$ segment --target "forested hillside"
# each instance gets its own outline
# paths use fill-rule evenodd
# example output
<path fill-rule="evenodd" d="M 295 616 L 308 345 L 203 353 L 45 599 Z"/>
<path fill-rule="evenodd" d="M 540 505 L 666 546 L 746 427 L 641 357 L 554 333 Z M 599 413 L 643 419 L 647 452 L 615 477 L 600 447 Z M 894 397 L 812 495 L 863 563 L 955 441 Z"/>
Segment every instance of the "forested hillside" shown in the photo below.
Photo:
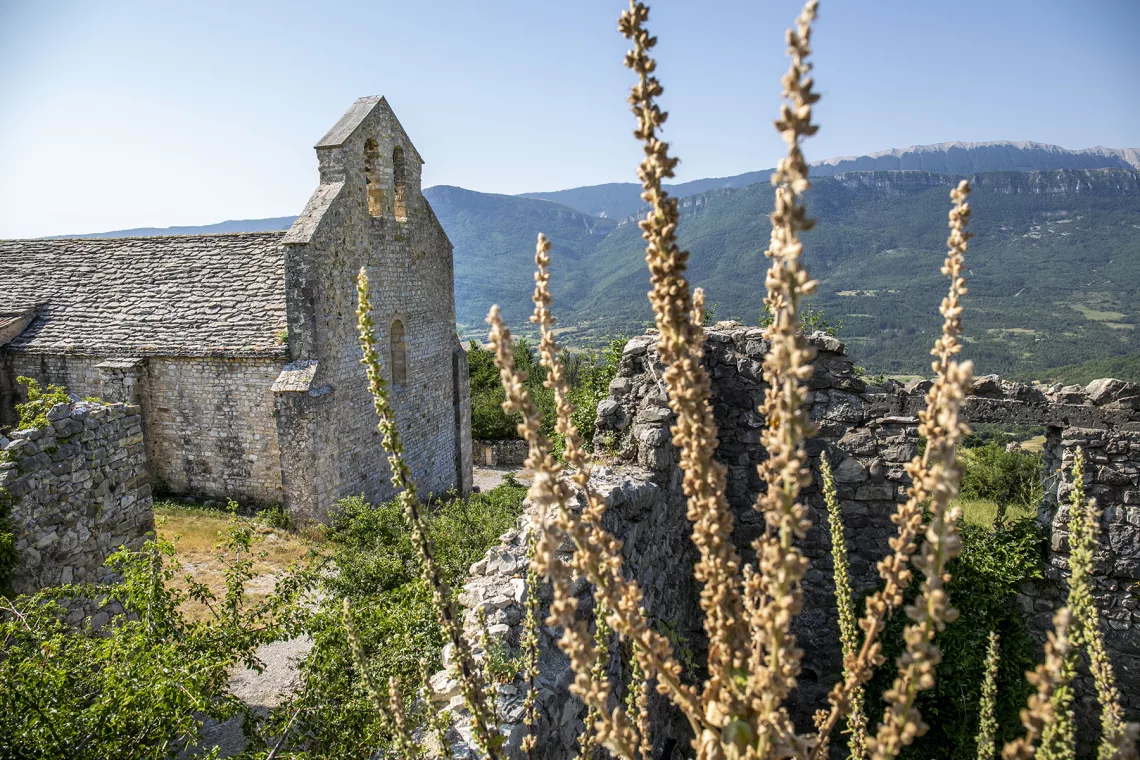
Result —
<path fill-rule="evenodd" d="M 1022 374 L 1137 351 L 1135 304 L 1140 286 L 1140 173 L 1126 170 L 1064 170 L 1033 172 L 996 172 L 976 175 L 971 228 L 978 234 L 970 249 L 967 353 L 983 372 Z M 938 323 L 936 308 L 945 287 L 938 269 L 943 257 L 949 188 L 958 179 L 952 175 L 905 171 L 849 173 L 817 179 L 807 201 L 818 226 L 805 236 L 808 264 L 822 283 L 814 305 L 843 324 L 840 334 L 870 371 L 921 373 L 928 369 L 927 351 Z M 534 237 L 541 229 L 554 239 L 557 309 L 571 341 L 596 342 L 622 332 L 639 331 L 650 316 L 644 295 L 649 285 L 636 223 L 592 219 L 559 204 L 463 191 L 443 197 L 433 188 L 427 194 L 456 246 L 457 301 L 473 336 L 484 329 L 478 317 L 496 300 L 521 328 L 529 308 L 529 266 Z M 760 314 L 772 189 L 766 184 L 715 190 L 683 198 L 680 243 L 690 251 L 693 279 L 717 306 L 717 317 L 756 322 Z"/>

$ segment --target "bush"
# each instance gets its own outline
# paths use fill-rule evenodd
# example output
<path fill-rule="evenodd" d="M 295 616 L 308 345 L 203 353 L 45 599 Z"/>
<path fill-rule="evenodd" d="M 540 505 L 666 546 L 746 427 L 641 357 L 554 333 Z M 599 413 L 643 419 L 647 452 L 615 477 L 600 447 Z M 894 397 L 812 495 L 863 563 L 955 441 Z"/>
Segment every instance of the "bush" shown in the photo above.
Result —
<path fill-rule="evenodd" d="M 597 405 L 608 396 L 609 383 L 616 376 L 626 338 L 613 339 L 603 350 L 578 353 L 562 352 L 561 359 L 570 389 L 570 399 L 575 407 L 573 418 L 588 447 L 592 443 Z M 470 378 L 472 418 L 472 437 L 477 440 L 494 440 L 517 439 L 518 415 L 507 415 L 502 409 L 505 393 L 491 352 L 472 341 L 468 351 Z M 555 415 L 553 391 L 543 385 L 547 374 L 524 339 L 516 342 L 514 355 L 516 366 L 527 374 L 527 389 L 542 414 L 543 433 L 554 438 Z M 561 450 L 560 442 L 556 447 L 556 452 Z"/>
<path fill-rule="evenodd" d="M 1021 511 L 1033 513 L 1042 496 L 1042 459 L 1040 453 L 1023 450 L 1008 450 L 998 442 L 991 442 L 978 447 L 961 450 L 960 455 L 964 469 L 960 489 L 962 499 L 977 499 L 994 501 L 997 505 L 996 523 L 1002 522 L 1008 509 L 1012 507 Z"/>
<path fill-rule="evenodd" d="M 109 585 L 63 586 L 0 605 L 0 728 L 0 757 L 57 760 L 102 760 L 106 758 L 174 758 L 184 748 L 196 745 L 204 719 L 225 720 L 247 709 L 228 691 L 229 670 L 238 663 L 259 668 L 254 652 L 260 644 L 297 634 L 304 612 L 300 600 L 310 577 L 300 570 L 280 580 L 275 593 L 259 601 L 246 603 L 244 586 L 251 576 L 253 538 L 248 529 L 234 525 L 219 547 L 228 564 L 225 595 L 218 599 L 202 585 L 191 583 L 188 592 L 176 591 L 171 582 L 180 571 L 171 543 L 158 538 L 137 551 L 119 550 L 107 563 L 121 578 Z M 92 626 L 92 617 L 69 623 L 70 602 L 75 599 L 115 601 L 127 612 L 113 617 L 98 631 Z M 192 621 L 179 610 L 188 598 L 207 603 L 215 615 L 204 621 Z"/>
<path fill-rule="evenodd" d="M 934 688 L 919 695 L 917 706 L 931 730 L 899 756 L 905 760 L 975 760 L 974 738 L 978 729 L 978 710 L 989 632 L 998 631 L 1001 650 L 996 711 L 999 745 L 1020 735 L 1019 713 L 1031 689 L 1024 675 L 1036 665 L 1034 644 L 1029 636 L 1022 611 L 1016 601 L 1017 588 L 1026 581 L 1041 578 L 1043 534 L 1033 519 L 1026 519 L 993 529 L 960 523 L 962 553 L 948 565 L 952 577 L 946 588 L 960 617 L 935 638 L 942 654 Z M 899 610 L 891 621 L 882 641 L 888 664 L 878 668 L 870 686 L 871 704 L 882 708 L 881 695 L 895 677 L 894 661 L 903 650 L 902 630 L 907 620 L 904 610 Z M 879 712 L 870 708 L 868 717 L 877 722 Z M 908 593 L 908 604 L 917 589 L 917 580 Z"/>
<path fill-rule="evenodd" d="M 15 405 L 19 419 L 17 429 L 44 428 L 48 426 L 47 412 L 55 405 L 61 403 L 69 403 L 70 399 L 66 390 L 61 386 L 49 384 L 46 392 L 35 379 L 23 376 L 18 376 L 17 383 L 26 387 L 27 402 Z"/>
<path fill-rule="evenodd" d="M 444 638 L 435 620 L 430 592 L 420 578 L 419 563 L 404 516 L 395 502 L 373 505 L 356 496 L 339 502 L 340 513 L 327 535 L 332 545 L 331 560 L 338 571 L 325 579 L 326 604 L 314 616 L 309 630 L 315 645 L 302 666 L 301 688 L 293 698 L 274 712 L 270 722 L 281 731 L 294 715 L 301 715 L 292 735 L 298 738 L 291 757 L 320 758 L 369 757 L 384 743 L 383 720 L 366 696 L 349 649 L 338 600 L 347 597 L 374 682 L 385 685 L 390 677 L 398 677 L 407 686 L 418 681 L 422 659 L 432 671 L 439 667 Z M 526 488 L 510 480 L 485 494 L 475 494 L 467 501 L 453 497 L 435 506 L 428 514 L 429 530 L 440 575 L 453 590 L 461 587 L 471 566 L 518 520 Z"/>
<path fill-rule="evenodd" d="M 586 450 L 590 450 L 594 438 L 596 414 L 599 403 L 609 397 L 609 385 L 617 374 L 624 346 L 628 342 L 626 338 L 618 338 L 611 341 L 603 350 L 563 356 L 563 363 L 571 389 L 570 399 L 574 406 L 573 420 L 583 438 Z"/>
<path fill-rule="evenodd" d="M 517 428 L 520 418 L 517 414 L 507 415 L 502 409 L 505 393 L 491 352 L 479 346 L 475 341 L 471 341 L 468 350 L 472 419 L 472 437 L 477 440 L 501 440 L 518 438 Z M 514 359 L 516 366 L 527 375 L 527 387 L 544 416 L 544 433 L 552 434 L 554 413 L 553 392 L 543 386 L 547 371 L 538 361 L 525 339 L 520 339 L 515 345 Z"/>

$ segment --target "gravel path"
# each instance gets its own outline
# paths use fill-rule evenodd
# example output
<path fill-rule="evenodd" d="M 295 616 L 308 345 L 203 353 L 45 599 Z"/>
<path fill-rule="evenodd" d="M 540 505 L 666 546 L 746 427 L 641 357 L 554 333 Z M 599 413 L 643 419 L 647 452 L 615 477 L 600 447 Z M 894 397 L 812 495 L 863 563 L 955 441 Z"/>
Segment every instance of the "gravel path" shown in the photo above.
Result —
<path fill-rule="evenodd" d="M 245 667 L 233 671 L 229 684 L 232 693 L 256 711 L 264 713 L 282 704 L 299 683 L 299 666 L 313 646 L 312 640 L 306 636 L 263 645 L 256 650 L 256 654 L 266 667 L 261 673 Z M 200 751 L 204 752 L 216 747 L 220 749 L 219 757 L 230 758 L 245 748 L 246 742 L 241 726 L 241 718 L 239 716 L 223 723 L 206 722 L 201 732 L 202 742 Z"/>
<path fill-rule="evenodd" d="M 486 492 L 501 484 L 503 477 L 509 473 L 513 473 L 518 481 L 525 485 L 529 485 L 533 477 L 533 473 L 518 466 L 489 467 L 485 466 L 474 466 L 473 471 L 473 485 L 481 492 Z"/>

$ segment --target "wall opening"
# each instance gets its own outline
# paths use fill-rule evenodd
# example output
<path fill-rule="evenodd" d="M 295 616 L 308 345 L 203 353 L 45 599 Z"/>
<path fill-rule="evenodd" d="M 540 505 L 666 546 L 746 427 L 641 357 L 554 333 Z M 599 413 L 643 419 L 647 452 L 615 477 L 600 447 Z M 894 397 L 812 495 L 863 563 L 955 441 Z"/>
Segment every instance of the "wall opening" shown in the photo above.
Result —
<path fill-rule="evenodd" d="M 371 216 L 380 216 L 383 212 L 383 189 L 379 175 L 380 154 L 377 142 L 373 138 L 368 138 L 365 143 L 364 154 L 364 170 L 366 182 L 366 193 L 369 212 Z"/>
<path fill-rule="evenodd" d="M 392 323 L 390 331 L 390 349 L 392 372 L 392 383 L 397 384 L 404 384 L 407 380 L 407 358 L 404 326 L 400 320 L 396 319 Z"/>
<path fill-rule="evenodd" d="M 406 221 L 407 215 L 406 176 L 405 156 L 402 147 L 398 145 L 393 149 L 393 176 L 395 193 L 394 204 L 394 213 L 398 221 Z"/>

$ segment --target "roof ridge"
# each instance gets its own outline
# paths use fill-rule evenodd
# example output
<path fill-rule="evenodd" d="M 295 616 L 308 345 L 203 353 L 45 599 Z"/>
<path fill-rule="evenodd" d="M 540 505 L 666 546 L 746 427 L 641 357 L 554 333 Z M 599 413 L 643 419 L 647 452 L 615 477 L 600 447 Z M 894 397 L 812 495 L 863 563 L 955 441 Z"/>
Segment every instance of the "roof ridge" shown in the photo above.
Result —
<path fill-rule="evenodd" d="M 33 243 L 72 241 L 97 242 L 122 241 L 188 239 L 198 240 L 208 238 L 241 238 L 282 237 L 286 234 L 287 230 L 268 230 L 262 231 L 195 233 L 160 235 L 103 236 L 98 233 L 94 233 L 90 236 L 83 235 L 63 236 L 49 236 L 37 238 L 22 238 L 0 239 L 0 243 Z"/>

